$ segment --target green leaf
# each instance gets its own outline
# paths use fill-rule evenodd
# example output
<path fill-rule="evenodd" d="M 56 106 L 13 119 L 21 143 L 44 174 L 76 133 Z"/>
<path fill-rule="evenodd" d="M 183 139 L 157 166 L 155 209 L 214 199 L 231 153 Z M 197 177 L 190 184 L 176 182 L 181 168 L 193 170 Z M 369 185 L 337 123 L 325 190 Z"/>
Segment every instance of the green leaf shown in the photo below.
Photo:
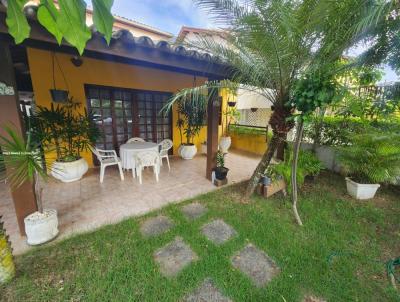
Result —
<path fill-rule="evenodd" d="M 56 22 L 59 29 L 62 33 L 67 42 L 76 47 L 81 55 L 82 55 L 87 42 L 91 37 L 91 32 L 86 24 L 86 3 L 82 0 L 77 0 L 73 1 L 67 0 L 59 0 L 60 10 L 60 14 Z"/>
<path fill-rule="evenodd" d="M 39 23 L 43 26 L 55 37 L 59 45 L 61 44 L 63 36 L 62 32 L 59 29 L 57 25 L 57 20 L 59 16 L 59 12 L 52 1 L 46 0 L 41 0 L 41 3 L 38 9 L 37 15 Z"/>
<path fill-rule="evenodd" d="M 8 27 L 10 33 L 13 37 L 16 44 L 22 43 L 25 39 L 29 37 L 30 31 L 30 27 L 23 11 L 23 8 L 27 0 L 8 0 L 7 14 L 6 23 Z"/>
<path fill-rule="evenodd" d="M 111 39 L 112 33 L 112 29 L 114 21 L 114 18 L 111 13 L 111 8 L 113 4 L 113 0 L 92 0 L 93 8 L 93 21 L 95 26 L 97 30 L 104 35 L 108 45 Z"/>

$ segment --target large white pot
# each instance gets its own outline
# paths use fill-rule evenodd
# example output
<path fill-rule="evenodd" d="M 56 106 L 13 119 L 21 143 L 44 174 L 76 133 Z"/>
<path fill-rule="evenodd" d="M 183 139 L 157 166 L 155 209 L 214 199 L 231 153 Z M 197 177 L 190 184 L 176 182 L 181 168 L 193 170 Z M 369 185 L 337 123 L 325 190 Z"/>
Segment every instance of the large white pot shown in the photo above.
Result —
<path fill-rule="evenodd" d="M 361 200 L 370 199 L 374 197 L 376 193 L 376 192 L 380 186 L 380 184 L 361 184 L 357 183 L 350 179 L 350 178 L 346 177 L 346 181 L 347 189 L 348 193 L 353 197 Z"/>
<path fill-rule="evenodd" d="M 183 147 L 182 143 L 178 148 L 177 151 L 178 155 L 181 156 L 181 152 Z"/>
<path fill-rule="evenodd" d="M 196 154 L 197 153 L 197 149 L 195 145 L 182 145 L 181 152 L 180 154 L 183 159 L 193 159 L 193 158 Z"/>
<path fill-rule="evenodd" d="M 76 181 L 81 179 L 84 174 L 88 171 L 88 165 L 85 159 L 81 158 L 81 159 L 71 162 L 61 162 L 55 161 L 52 166 L 52 170 L 51 173 L 53 177 L 63 182 L 71 182 Z"/>
<path fill-rule="evenodd" d="M 25 230 L 27 237 L 27 243 L 30 245 L 36 245 L 44 243 L 49 241 L 56 237 L 59 231 L 58 228 L 58 224 L 57 211 L 53 209 L 44 209 L 43 213 L 35 212 L 27 216 L 24 220 L 25 226 Z"/>
<path fill-rule="evenodd" d="M 231 144 L 231 137 L 227 136 L 223 136 L 220 138 L 219 147 L 220 151 L 224 153 L 228 153 L 228 149 L 230 148 Z"/>

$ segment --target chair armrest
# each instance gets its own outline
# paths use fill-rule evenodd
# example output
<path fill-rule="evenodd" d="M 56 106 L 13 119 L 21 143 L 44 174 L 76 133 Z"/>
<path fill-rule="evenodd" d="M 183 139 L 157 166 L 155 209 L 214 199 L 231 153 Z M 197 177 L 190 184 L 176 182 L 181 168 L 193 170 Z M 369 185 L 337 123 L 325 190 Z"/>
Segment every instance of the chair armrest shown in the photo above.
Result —
<path fill-rule="evenodd" d="M 117 160 L 118 158 L 115 150 L 107 150 L 97 149 L 97 150 L 102 158 L 115 158 Z M 105 154 L 100 154 L 103 153 Z"/>

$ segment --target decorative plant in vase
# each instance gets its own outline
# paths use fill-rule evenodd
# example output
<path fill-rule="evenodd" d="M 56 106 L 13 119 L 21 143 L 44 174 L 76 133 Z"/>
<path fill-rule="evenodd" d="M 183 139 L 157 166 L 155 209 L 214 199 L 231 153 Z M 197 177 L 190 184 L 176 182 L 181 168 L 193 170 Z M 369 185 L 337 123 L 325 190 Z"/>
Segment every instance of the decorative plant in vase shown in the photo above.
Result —
<path fill-rule="evenodd" d="M 194 138 L 199 135 L 200 131 L 204 125 L 207 108 L 207 100 L 205 96 L 199 95 L 194 98 L 189 96 L 185 99 L 180 100 L 178 103 L 178 112 L 182 118 L 183 124 L 183 132 L 186 139 L 186 143 L 183 143 L 180 154 L 184 159 L 192 159 L 196 155 L 197 151 L 196 145 L 194 143 Z"/>
<path fill-rule="evenodd" d="M 220 150 L 224 153 L 228 153 L 231 143 L 231 138 L 229 134 L 229 126 L 240 118 L 240 112 L 236 109 L 238 108 L 234 107 L 227 106 L 224 112 L 223 111 L 223 115 L 225 118 L 225 122 L 221 124 L 222 130 L 222 135 L 220 139 L 219 146 Z"/>
<path fill-rule="evenodd" d="M 220 149 L 217 153 L 216 158 L 216 162 L 217 166 L 214 169 L 216 179 L 221 180 L 227 179 L 226 178 L 227 174 L 229 170 L 229 169 L 225 167 L 225 155 Z"/>
<path fill-rule="evenodd" d="M 24 219 L 25 225 L 25 229 L 28 244 L 33 245 L 41 244 L 51 240 L 58 234 L 58 222 L 56 209 L 43 209 L 42 200 L 42 191 L 41 180 L 47 181 L 47 170 L 43 161 L 44 155 L 40 146 L 40 142 L 32 139 L 34 137 L 31 131 L 28 131 L 26 142 L 23 137 L 10 127 L 4 127 L 5 135 L 0 135 L 0 145 L 2 152 L 0 156 L 0 161 L 7 170 L 4 175 L 12 190 L 14 190 L 27 182 L 33 183 L 36 202 L 39 210 L 29 215 Z"/>
<path fill-rule="evenodd" d="M 373 198 L 381 183 L 391 183 L 396 181 L 400 174 L 400 135 L 396 133 L 385 133 L 369 130 L 368 133 L 353 135 L 350 139 L 350 145 L 338 148 L 338 159 L 343 172 L 349 177 L 346 177 L 347 190 L 350 195 L 357 199 L 368 199 Z"/>
<path fill-rule="evenodd" d="M 81 156 L 81 152 L 85 150 L 89 150 L 89 146 L 95 143 L 100 133 L 89 113 L 85 110 L 83 114 L 79 112 L 80 104 L 70 99 L 64 104 L 57 105 L 56 107 L 52 104 L 50 108 L 39 106 L 34 115 L 35 126 L 36 132 L 43 133 L 42 138 L 42 145 L 45 150 L 54 149 L 56 153 L 56 159 L 52 165 L 52 176 L 64 182 L 70 182 L 78 180 L 88 171 L 88 164 Z"/>

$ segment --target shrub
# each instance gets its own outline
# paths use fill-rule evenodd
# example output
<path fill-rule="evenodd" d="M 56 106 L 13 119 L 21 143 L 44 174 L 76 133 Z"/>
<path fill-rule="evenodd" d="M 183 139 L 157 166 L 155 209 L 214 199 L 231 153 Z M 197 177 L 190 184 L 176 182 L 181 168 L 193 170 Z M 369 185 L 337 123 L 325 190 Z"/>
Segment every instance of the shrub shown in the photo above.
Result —
<path fill-rule="evenodd" d="M 338 148 L 338 158 L 345 173 L 359 183 L 389 183 L 394 181 L 396 177 L 400 175 L 400 134 L 396 133 L 383 134 L 383 133 L 373 132 L 371 133 L 351 136 L 350 141 L 351 145 Z"/>
<path fill-rule="evenodd" d="M 400 134 L 400 121 L 395 119 L 388 121 L 370 121 L 353 118 L 331 117 L 326 117 L 322 118 L 314 117 L 312 120 L 305 124 L 303 138 L 303 140 L 312 143 L 314 142 L 320 145 L 337 146 L 345 146 L 350 144 L 351 138 L 352 135 L 366 133 L 370 131 L 378 131 L 396 133 Z"/>
<path fill-rule="evenodd" d="M 312 176 L 318 175 L 320 171 L 324 168 L 322 164 L 316 156 L 310 151 L 300 150 L 299 155 L 298 161 L 297 176 L 297 183 L 300 188 L 304 183 L 305 178 L 307 175 Z M 288 148 L 285 153 L 284 161 L 270 166 L 264 173 L 272 179 L 276 179 L 278 175 L 282 176 L 287 184 L 289 189 L 291 188 L 291 169 L 293 158 L 293 152 L 292 148 Z"/>

